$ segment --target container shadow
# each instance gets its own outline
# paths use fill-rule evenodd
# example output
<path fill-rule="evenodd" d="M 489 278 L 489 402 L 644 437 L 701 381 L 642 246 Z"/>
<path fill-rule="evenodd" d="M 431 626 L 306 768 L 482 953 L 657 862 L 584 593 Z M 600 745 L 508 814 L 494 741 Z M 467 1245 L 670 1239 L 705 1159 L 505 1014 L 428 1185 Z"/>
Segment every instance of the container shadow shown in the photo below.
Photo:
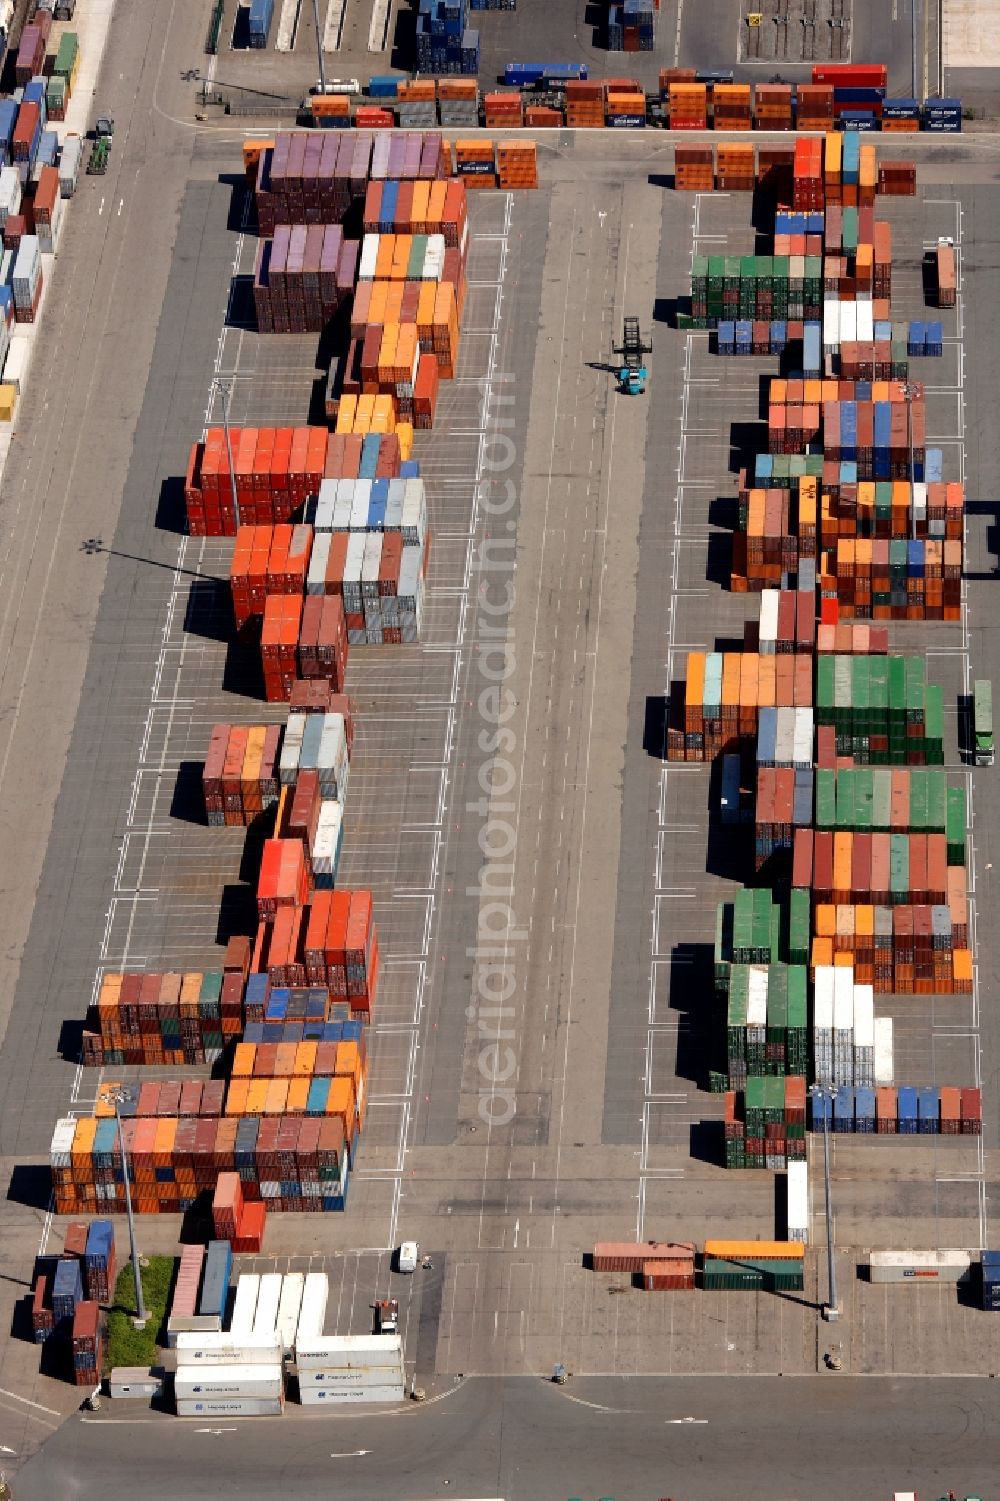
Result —
<path fill-rule="evenodd" d="M 781 1290 L 771 1289 L 764 1289 L 773 1297 L 809 1310 L 820 1308 L 822 1305 L 803 1295 Z"/>
<path fill-rule="evenodd" d="M 956 1285 L 957 1300 L 958 1306 L 982 1311 L 983 1288 L 981 1274 L 978 1268 L 973 1266 L 973 1275 L 967 1283 Z"/>
<path fill-rule="evenodd" d="M 974 695 L 959 694 L 957 698 L 957 733 L 959 756 L 964 763 L 972 764 L 974 741 Z"/>
<path fill-rule="evenodd" d="M 731 532 L 711 532 L 708 537 L 706 564 L 706 578 L 708 582 L 713 583 L 728 591 L 731 585 L 732 567 L 732 551 L 733 545 Z"/>
<path fill-rule="evenodd" d="M 17 1299 L 14 1306 L 9 1333 L 11 1339 L 21 1343 L 34 1344 L 32 1313 L 32 1296 L 30 1292 L 23 1297 Z"/>
<path fill-rule="evenodd" d="M 391 45 L 390 62 L 391 69 L 409 71 L 415 67 L 416 59 L 416 37 L 417 15 L 416 11 L 407 6 L 401 6 L 398 12 Z"/>
<path fill-rule="evenodd" d="M 238 6 L 232 31 L 231 46 L 233 50 L 250 50 L 249 7 Z"/>
<path fill-rule="evenodd" d="M 325 406 L 327 375 L 320 373 L 314 378 L 310 392 L 307 421 L 310 426 L 329 426 Z"/>
<path fill-rule="evenodd" d="M 689 1133 L 689 1150 L 691 1158 L 716 1166 L 723 1166 L 725 1162 L 725 1130 L 723 1122 L 716 1120 L 691 1122 Z"/>
<path fill-rule="evenodd" d="M 738 527 L 738 501 L 735 495 L 715 497 L 709 502 L 707 520 L 709 525 L 734 533 Z"/>
<path fill-rule="evenodd" d="M 16 1164 L 12 1171 L 6 1197 L 8 1201 L 44 1211 L 48 1210 L 50 1204 L 52 1187 L 51 1172 L 48 1164 Z"/>
<path fill-rule="evenodd" d="M 217 925 L 216 942 L 222 947 L 234 936 L 253 936 L 257 926 L 256 915 L 255 887 L 243 882 L 226 884 L 223 888 Z"/>
<path fill-rule="evenodd" d="M 64 1020 L 61 1024 L 57 1048 L 60 1057 L 73 1064 L 79 1063 L 82 1051 L 82 1036 L 84 1028 L 84 1022 L 76 1018 Z"/>
<path fill-rule="evenodd" d="M 581 1258 L 581 1264 L 583 1269 L 594 1272 L 594 1257 L 592 1252 L 584 1252 Z"/>
<path fill-rule="evenodd" d="M 678 313 L 681 309 L 681 299 L 677 297 L 655 298 L 653 312 L 653 322 L 663 322 L 670 327 L 676 327 Z M 683 299 L 689 305 L 691 299 Z"/>
<path fill-rule="evenodd" d="M 754 458 L 758 453 L 767 453 L 768 433 L 767 424 L 763 422 L 736 422 L 730 426 L 730 453 L 729 468 L 731 472 L 738 474 L 741 469 L 752 470 Z"/>
<path fill-rule="evenodd" d="M 182 535 L 187 531 L 186 508 L 184 494 L 184 477 L 177 475 L 167 477 L 161 484 L 154 524 L 157 529 Z"/>
<path fill-rule="evenodd" d="M 180 763 L 175 781 L 170 808 L 171 819 L 202 826 L 207 826 L 202 779 L 204 767 L 202 762 L 186 760 Z"/>
<path fill-rule="evenodd" d="M 671 191 L 675 189 L 675 174 L 650 173 L 647 180 L 649 186 Z"/>
<path fill-rule="evenodd" d="M 212 1219 L 212 1192 L 206 1189 L 199 1192 L 192 1204 L 183 1214 L 179 1238 L 180 1244 L 205 1244 L 214 1237 L 214 1229 Z"/>
<path fill-rule="evenodd" d="M 257 331 L 256 311 L 253 294 L 253 275 L 241 273 L 232 277 L 225 318 L 225 326 L 249 331 Z"/>
<path fill-rule="evenodd" d="M 753 865 L 753 833 L 750 824 L 724 825 L 713 817 L 709 823 L 706 856 L 706 872 L 723 879 L 737 880 L 742 884 L 755 885 Z M 718 805 L 717 795 L 712 804 L 714 810 Z"/>
<path fill-rule="evenodd" d="M 241 172 L 220 173 L 217 179 L 220 185 L 229 187 L 231 191 L 226 227 L 229 232 L 238 233 L 245 227 L 247 211 L 253 212 L 254 200 L 249 188 L 245 174 Z"/>
<path fill-rule="evenodd" d="M 231 589 L 228 581 L 212 577 L 197 577 L 191 583 L 185 608 L 184 627 L 185 633 L 213 641 L 226 642 L 232 638 L 235 627 Z"/>
<path fill-rule="evenodd" d="M 261 659 L 259 639 L 241 637 L 230 641 L 223 673 L 223 691 L 241 696 L 263 700 L 265 696 L 263 670 Z"/>
<path fill-rule="evenodd" d="M 65 1383 L 73 1380 L 72 1351 L 70 1343 L 64 1339 L 51 1338 L 39 1346 L 39 1373 L 49 1379 L 58 1380 Z M 81 1391 L 81 1401 L 86 1392 Z"/>
<path fill-rule="evenodd" d="M 682 943 L 672 948 L 670 962 L 669 1008 L 679 1019 L 675 1072 L 677 1077 L 686 1079 L 706 1089 L 711 1060 L 720 1050 L 722 1026 L 720 1009 L 714 1003 L 714 958 L 712 945 L 704 943 Z"/>
<path fill-rule="evenodd" d="M 934 308 L 938 305 L 938 294 L 936 264 L 936 254 L 934 250 L 925 251 L 921 263 L 921 275 L 923 298 L 925 305 Z"/>
<path fill-rule="evenodd" d="M 777 1172 L 774 1176 L 774 1223 L 773 1232 L 775 1240 L 784 1240 L 787 1234 L 788 1226 L 788 1205 L 787 1176 Z"/>
<path fill-rule="evenodd" d="M 648 756 L 661 760 L 666 760 L 667 701 L 663 695 L 647 695 L 645 703 L 643 738 L 643 750 Z"/>

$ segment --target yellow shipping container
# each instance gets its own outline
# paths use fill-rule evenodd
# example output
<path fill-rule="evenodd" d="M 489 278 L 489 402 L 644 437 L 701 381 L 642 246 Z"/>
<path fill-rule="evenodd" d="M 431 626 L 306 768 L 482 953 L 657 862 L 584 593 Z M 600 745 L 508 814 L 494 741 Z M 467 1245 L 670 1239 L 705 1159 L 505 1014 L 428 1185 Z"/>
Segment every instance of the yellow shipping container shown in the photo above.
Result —
<path fill-rule="evenodd" d="M 805 1247 L 800 1243 L 769 1241 L 725 1240 L 706 1240 L 704 1250 L 705 1257 L 735 1260 L 777 1260 L 781 1259 L 794 1260 L 803 1260 Z"/>

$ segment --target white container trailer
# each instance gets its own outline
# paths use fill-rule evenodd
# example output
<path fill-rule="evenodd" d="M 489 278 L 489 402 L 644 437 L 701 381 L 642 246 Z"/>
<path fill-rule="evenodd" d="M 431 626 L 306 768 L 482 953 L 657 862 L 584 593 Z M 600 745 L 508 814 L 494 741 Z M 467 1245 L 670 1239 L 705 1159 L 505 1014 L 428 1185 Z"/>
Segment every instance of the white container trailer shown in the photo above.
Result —
<path fill-rule="evenodd" d="M 238 1279 L 232 1318 L 229 1332 L 235 1344 L 245 1336 L 253 1332 L 256 1309 L 261 1279 L 258 1274 L 241 1274 Z"/>
<path fill-rule="evenodd" d="M 869 1253 L 869 1280 L 874 1283 L 968 1283 L 971 1275 L 971 1260 L 969 1252 L 958 1250 L 911 1250 L 898 1251 L 873 1251 Z"/>
<path fill-rule="evenodd" d="M 337 1405 L 345 1403 L 359 1404 L 372 1403 L 398 1403 L 404 1401 L 404 1385 L 371 1385 L 349 1390 L 320 1388 L 301 1391 L 301 1401 L 303 1406 Z"/>
<path fill-rule="evenodd" d="M 203 1334 L 185 1332 L 178 1334 L 175 1346 L 178 1370 L 189 1367 L 203 1367 L 217 1365 L 274 1365 L 281 1361 L 281 1347 L 275 1335 L 248 1333 L 236 1339 L 231 1333 Z"/>
<path fill-rule="evenodd" d="M 303 1340 L 300 1330 L 296 1345 L 296 1361 L 299 1366 L 311 1366 L 317 1369 L 344 1370 L 354 1368 L 399 1368 L 402 1364 L 402 1341 L 400 1335 L 326 1336 Z"/>
<path fill-rule="evenodd" d="M 874 1019 L 874 1074 L 876 1087 L 892 1085 L 894 1077 L 893 1036 L 893 1021 L 891 1017 L 883 1017 Z"/>
<path fill-rule="evenodd" d="M 277 1335 L 282 1355 L 290 1355 L 294 1347 L 304 1290 L 305 1278 L 302 1273 L 289 1273 L 283 1278 L 277 1323 Z"/>
<path fill-rule="evenodd" d="M 787 1173 L 787 1237 L 790 1242 L 796 1242 L 806 1245 L 809 1239 L 809 1202 L 808 1169 L 806 1160 L 794 1160 L 788 1162 Z"/>
<path fill-rule="evenodd" d="M 274 1364 L 265 1366 L 232 1364 L 193 1369 L 185 1367 L 176 1371 L 174 1386 L 176 1400 L 188 1400 L 223 1397 L 270 1399 L 280 1398 L 283 1393 L 283 1376 L 281 1364 Z"/>
<path fill-rule="evenodd" d="M 233 1398 L 219 1397 L 215 1398 L 183 1399 L 176 1402 L 176 1410 L 179 1417 L 242 1417 L 281 1416 L 284 1407 L 283 1398 Z"/>
<path fill-rule="evenodd" d="M 254 1335 L 265 1335 L 271 1340 L 272 1346 L 277 1344 L 277 1322 L 283 1278 L 282 1274 L 278 1272 L 261 1275 L 257 1304 L 254 1316 L 253 1331 Z"/>
<path fill-rule="evenodd" d="M 296 1344 L 322 1338 L 329 1290 L 329 1280 L 326 1273 L 310 1272 L 305 1277 L 301 1305 L 296 1332 Z"/>
<path fill-rule="evenodd" d="M 306 1366 L 299 1366 L 298 1371 L 300 1393 L 310 1389 L 351 1391 L 367 1387 L 400 1384 L 405 1380 L 401 1363 L 390 1367 L 371 1367 L 340 1369 L 316 1369 Z"/>

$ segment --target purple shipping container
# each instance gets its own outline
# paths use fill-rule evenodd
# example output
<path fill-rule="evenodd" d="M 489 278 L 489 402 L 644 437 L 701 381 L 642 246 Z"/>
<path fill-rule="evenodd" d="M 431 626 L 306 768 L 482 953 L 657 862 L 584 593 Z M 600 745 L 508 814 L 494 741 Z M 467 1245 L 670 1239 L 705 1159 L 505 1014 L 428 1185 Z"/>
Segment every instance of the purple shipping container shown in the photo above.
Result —
<path fill-rule="evenodd" d="M 358 240 L 349 240 L 344 242 L 337 270 L 337 277 L 338 285 L 343 293 L 349 293 L 355 285 L 360 244 Z"/>
<path fill-rule="evenodd" d="M 423 137 L 419 176 L 423 178 L 435 179 L 441 176 L 441 149 L 442 137 L 439 133 L 429 132 Z"/>

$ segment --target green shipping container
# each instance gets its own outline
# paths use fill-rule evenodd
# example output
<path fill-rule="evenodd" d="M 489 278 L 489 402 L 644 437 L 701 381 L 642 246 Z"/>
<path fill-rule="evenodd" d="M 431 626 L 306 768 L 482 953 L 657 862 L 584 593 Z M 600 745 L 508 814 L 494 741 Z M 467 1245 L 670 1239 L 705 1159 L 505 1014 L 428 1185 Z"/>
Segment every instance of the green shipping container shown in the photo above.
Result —
<path fill-rule="evenodd" d="M 947 789 L 947 816 L 946 825 L 947 859 L 949 866 L 964 866 L 966 857 L 965 852 L 967 813 L 966 788 L 961 786 Z"/>

